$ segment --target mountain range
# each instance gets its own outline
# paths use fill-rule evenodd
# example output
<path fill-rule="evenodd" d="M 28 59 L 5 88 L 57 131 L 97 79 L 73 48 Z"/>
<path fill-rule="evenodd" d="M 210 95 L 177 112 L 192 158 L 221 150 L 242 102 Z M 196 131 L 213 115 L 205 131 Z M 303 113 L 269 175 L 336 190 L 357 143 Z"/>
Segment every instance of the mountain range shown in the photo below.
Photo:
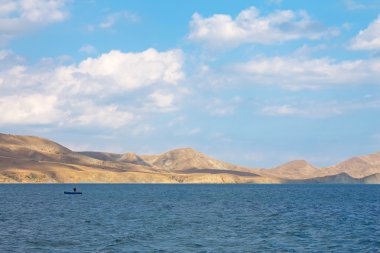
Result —
<path fill-rule="evenodd" d="M 0 183 L 266 183 L 270 184 L 287 183 L 347 183 L 356 184 L 361 183 L 380 184 L 380 152 L 368 155 L 353 157 L 336 165 L 323 168 L 318 168 L 303 160 L 294 160 L 274 168 L 258 169 L 239 166 L 217 160 L 191 148 L 184 148 L 172 150 L 162 154 L 152 155 L 140 155 L 133 153 L 118 154 L 102 152 L 76 152 L 50 140 L 38 137 L 0 134 Z"/>

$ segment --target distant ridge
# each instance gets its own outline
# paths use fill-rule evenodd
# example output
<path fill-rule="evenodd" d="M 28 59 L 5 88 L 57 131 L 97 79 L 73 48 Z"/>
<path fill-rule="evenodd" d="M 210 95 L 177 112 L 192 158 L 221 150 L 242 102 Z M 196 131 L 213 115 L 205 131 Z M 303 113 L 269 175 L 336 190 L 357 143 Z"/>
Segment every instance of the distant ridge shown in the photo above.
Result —
<path fill-rule="evenodd" d="M 138 165 L 151 166 L 151 165 L 145 162 L 141 157 L 134 153 L 117 154 L 101 152 L 83 151 L 85 152 L 77 152 L 79 153 L 99 160 L 113 162 L 119 162 L 136 164 Z"/>
<path fill-rule="evenodd" d="M 319 170 L 305 160 L 294 160 L 279 166 L 272 169 L 267 169 L 263 171 L 269 175 L 289 179 L 302 179 L 314 177 L 319 174 Z"/>
<path fill-rule="evenodd" d="M 351 176 L 346 173 L 342 173 L 334 175 L 321 177 L 310 178 L 305 180 L 301 180 L 297 182 L 304 183 L 318 183 L 337 184 L 354 184 L 363 183 L 363 180 L 351 177 Z"/>
<path fill-rule="evenodd" d="M 215 159 L 191 148 L 180 148 L 156 155 L 139 155 L 131 152 L 122 154 L 89 151 L 83 152 L 76 152 L 50 140 L 33 136 L 24 136 L 0 134 L 0 183 L 76 183 L 80 182 L 93 183 L 351 183 L 361 183 L 380 184 L 380 152 L 368 155 L 355 157 L 326 168 L 317 168 L 303 160 L 291 161 L 277 167 L 268 169 L 253 169 L 235 165 Z"/>
<path fill-rule="evenodd" d="M 250 171 L 250 169 L 239 166 L 234 165 L 221 161 L 217 160 L 206 155 L 194 149 L 190 148 L 181 148 L 172 150 L 159 155 L 142 155 L 141 158 L 153 165 L 161 168 L 167 171 L 174 172 L 185 172 L 191 170 L 195 171 L 208 169 L 217 170 L 246 171 Z"/>

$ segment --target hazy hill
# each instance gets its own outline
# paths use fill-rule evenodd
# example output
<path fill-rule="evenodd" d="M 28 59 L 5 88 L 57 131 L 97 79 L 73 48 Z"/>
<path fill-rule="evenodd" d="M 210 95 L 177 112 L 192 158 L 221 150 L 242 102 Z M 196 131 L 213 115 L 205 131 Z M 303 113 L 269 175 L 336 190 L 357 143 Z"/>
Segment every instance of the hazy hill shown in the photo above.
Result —
<path fill-rule="evenodd" d="M 328 176 L 311 178 L 298 181 L 300 183 L 315 183 L 334 184 L 352 184 L 365 183 L 360 179 L 354 178 L 349 175 L 346 173 L 339 173 L 341 174 L 332 175 Z M 298 182 L 296 181 L 295 181 L 296 183 Z"/>
<path fill-rule="evenodd" d="M 375 173 L 377 174 L 373 174 L 369 176 L 363 178 L 362 181 L 363 183 L 370 184 L 380 184 L 380 173 Z"/>
<path fill-rule="evenodd" d="M 361 178 L 369 176 L 380 172 L 380 152 L 368 155 L 354 157 L 352 158 L 337 164 L 337 165 L 326 168 L 326 173 L 332 174 L 343 173 L 343 172 L 355 178 Z"/>
<path fill-rule="evenodd" d="M 226 173 L 230 174 L 239 175 L 258 176 L 253 170 L 239 166 L 234 165 L 221 161 L 217 160 L 191 148 L 180 148 L 182 149 L 177 149 L 158 155 L 142 155 L 141 157 L 147 162 L 163 171 L 171 172 L 190 173 L 206 173 L 215 174 Z"/>
<path fill-rule="evenodd" d="M 356 178 L 360 178 L 369 176 L 373 174 L 380 173 L 380 153 L 377 153 L 373 154 L 355 157 L 348 160 L 340 163 L 335 166 L 334 166 L 337 171 L 341 171 L 346 173 L 351 176 Z"/>
<path fill-rule="evenodd" d="M 141 157 L 134 153 L 117 154 L 101 152 L 96 152 L 89 151 L 85 152 L 79 152 L 79 153 L 99 160 L 112 162 L 129 163 L 134 164 L 147 166 L 151 166 L 150 164 L 144 161 Z"/>
<path fill-rule="evenodd" d="M 260 170 L 263 172 L 268 175 L 274 176 L 287 179 L 303 179 L 310 178 L 314 177 L 319 174 L 320 171 L 312 165 L 307 162 L 308 161 L 302 160 L 294 160 L 279 166 L 272 169 L 268 169 Z"/>
<path fill-rule="evenodd" d="M 111 183 L 380 183 L 380 153 L 356 157 L 327 168 L 317 168 L 303 160 L 292 161 L 271 169 L 252 169 L 227 163 L 208 156 L 191 148 L 177 149 L 156 155 L 140 155 L 133 153 L 117 154 L 101 152 L 75 152 L 59 144 L 49 140 L 37 137 L 0 134 L 0 183 L 31 182 L 39 183 L 56 182 L 88 182 Z"/>

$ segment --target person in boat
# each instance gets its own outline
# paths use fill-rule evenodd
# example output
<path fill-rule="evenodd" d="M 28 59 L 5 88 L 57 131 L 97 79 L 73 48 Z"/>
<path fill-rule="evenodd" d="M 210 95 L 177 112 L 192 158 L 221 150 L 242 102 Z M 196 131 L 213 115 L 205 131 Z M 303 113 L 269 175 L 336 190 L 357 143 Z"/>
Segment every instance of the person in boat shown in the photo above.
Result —
<path fill-rule="evenodd" d="M 73 190 L 73 192 L 76 192 L 76 187 L 74 187 Z"/>

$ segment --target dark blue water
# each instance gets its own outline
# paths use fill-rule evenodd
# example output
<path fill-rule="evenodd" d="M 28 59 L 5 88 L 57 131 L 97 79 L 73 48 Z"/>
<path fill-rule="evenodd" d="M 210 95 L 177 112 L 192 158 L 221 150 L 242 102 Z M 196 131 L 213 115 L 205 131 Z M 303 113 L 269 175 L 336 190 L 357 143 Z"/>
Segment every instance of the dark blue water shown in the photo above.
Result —
<path fill-rule="evenodd" d="M 370 185 L 78 185 L 77 189 L 83 191 L 84 195 L 64 195 L 62 191 L 71 189 L 72 185 L 0 185 L 0 252 L 380 252 L 380 186 Z"/>

